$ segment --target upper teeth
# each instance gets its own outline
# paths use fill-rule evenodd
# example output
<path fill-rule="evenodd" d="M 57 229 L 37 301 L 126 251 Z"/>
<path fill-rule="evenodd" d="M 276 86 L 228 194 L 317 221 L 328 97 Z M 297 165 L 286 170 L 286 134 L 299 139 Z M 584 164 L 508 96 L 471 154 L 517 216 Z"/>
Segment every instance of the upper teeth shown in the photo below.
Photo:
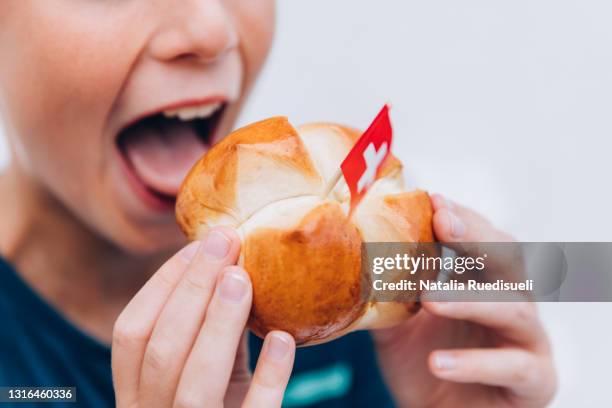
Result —
<path fill-rule="evenodd" d="M 184 121 L 192 120 L 196 118 L 205 118 L 209 117 L 214 113 L 221 107 L 222 103 L 220 102 L 211 103 L 197 106 L 188 107 L 164 111 L 163 115 L 168 118 L 178 117 L 180 119 Z"/>

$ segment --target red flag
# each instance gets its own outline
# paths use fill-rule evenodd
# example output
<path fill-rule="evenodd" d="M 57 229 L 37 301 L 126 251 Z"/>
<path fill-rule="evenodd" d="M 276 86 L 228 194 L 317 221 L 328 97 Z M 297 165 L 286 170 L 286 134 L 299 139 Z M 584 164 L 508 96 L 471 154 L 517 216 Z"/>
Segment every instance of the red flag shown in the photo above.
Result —
<path fill-rule="evenodd" d="M 389 108 L 386 104 L 369 127 L 358 140 L 341 165 L 341 169 L 351 194 L 349 215 L 351 214 L 378 176 L 381 168 L 391 151 L 392 139 L 392 128 L 389 115 Z"/>

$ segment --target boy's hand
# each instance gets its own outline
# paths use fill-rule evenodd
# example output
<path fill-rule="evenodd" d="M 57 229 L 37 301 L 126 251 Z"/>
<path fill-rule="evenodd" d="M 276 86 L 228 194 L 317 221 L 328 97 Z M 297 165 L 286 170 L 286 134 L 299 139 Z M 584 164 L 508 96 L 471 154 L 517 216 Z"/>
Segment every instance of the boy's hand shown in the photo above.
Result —
<path fill-rule="evenodd" d="M 556 389 L 556 377 L 549 344 L 534 304 L 525 302 L 494 303 L 490 302 L 424 302 L 421 312 L 402 326 L 373 332 L 379 354 L 382 371 L 397 402 L 402 406 L 455 407 L 459 406 L 482 407 L 496 406 L 517 407 L 543 407 L 550 401 Z M 432 198 L 434 209 L 434 230 L 438 240 L 445 243 L 464 242 L 499 242 L 512 240 L 510 236 L 494 229 L 484 218 L 468 209 L 449 202 L 435 194 Z"/>
<path fill-rule="evenodd" d="M 267 335 L 254 375 L 248 371 L 246 342 L 244 332 L 252 301 L 252 292 L 249 277 L 243 269 L 234 265 L 238 257 L 240 242 L 236 232 L 226 228 L 212 229 L 203 242 L 195 242 L 185 247 L 163 265 L 132 300 L 118 318 L 114 328 L 112 350 L 112 367 L 117 406 L 121 408 L 156 407 L 220 407 L 225 406 L 262 407 L 280 407 L 295 355 L 295 343 L 291 336 L 283 332 L 273 332 Z"/>

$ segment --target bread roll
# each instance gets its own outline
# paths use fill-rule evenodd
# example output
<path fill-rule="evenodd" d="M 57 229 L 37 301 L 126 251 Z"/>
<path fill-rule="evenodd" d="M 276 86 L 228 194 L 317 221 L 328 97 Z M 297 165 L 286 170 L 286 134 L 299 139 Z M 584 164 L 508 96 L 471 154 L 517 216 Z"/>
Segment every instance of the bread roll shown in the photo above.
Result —
<path fill-rule="evenodd" d="M 239 263 L 249 272 L 253 287 L 253 304 L 248 326 L 261 337 L 271 330 L 284 330 L 293 335 L 298 345 L 318 344 L 335 338 L 354 330 L 387 327 L 401 322 L 416 312 L 418 305 L 414 302 L 377 302 L 372 298 L 369 272 L 361 268 L 361 242 L 432 242 L 432 209 L 428 194 L 422 191 L 404 192 L 401 162 L 391 155 L 386 161 L 379 177 L 349 220 L 348 215 L 350 193 L 343 178 L 325 199 L 322 193 L 361 133 L 353 129 L 329 123 L 316 123 L 294 128 L 285 117 L 275 117 L 245 127 L 232 133 L 210 150 L 192 169 L 184 181 L 177 200 L 176 213 L 179 225 L 190 239 L 200 239 L 214 226 L 231 226 L 237 230 L 243 240 Z"/>

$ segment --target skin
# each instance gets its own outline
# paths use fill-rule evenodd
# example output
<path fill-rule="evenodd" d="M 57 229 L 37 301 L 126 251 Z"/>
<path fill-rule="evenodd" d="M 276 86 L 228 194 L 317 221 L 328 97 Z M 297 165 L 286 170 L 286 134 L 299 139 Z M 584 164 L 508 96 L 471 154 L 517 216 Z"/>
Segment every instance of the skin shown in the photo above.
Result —
<path fill-rule="evenodd" d="M 384 376 L 400 406 L 447 407 L 465 406 L 476 407 L 545 407 L 554 395 L 557 385 L 550 345 L 534 304 L 526 302 L 445 302 L 423 301 L 423 308 L 414 318 L 399 326 L 373 332 Z M 512 237 L 496 229 L 482 216 L 439 195 L 432 195 L 432 203 L 434 208 L 433 227 L 437 239 L 455 249 L 462 249 L 461 242 L 504 242 L 513 241 Z"/>
<path fill-rule="evenodd" d="M 279 406 L 293 363 L 295 347 L 292 337 L 280 331 L 268 334 L 255 374 L 247 371 L 244 332 L 251 301 L 251 284 L 245 271 L 235 266 L 240 241 L 234 231 L 216 228 L 202 241 L 186 246 L 170 211 L 158 211 L 144 204 L 126 182 L 115 147 L 116 132 L 134 117 L 178 100 L 222 94 L 231 102 L 214 140 L 229 132 L 270 49 L 274 20 L 273 0 L 103 0 L 3 0 L 0 10 L 0 112 L 11 147 L 11 165 L 0 178 L 0 205 L 0 252 L 40 295 L 82 330 L 113 346 L 112 365 L 118 407 L 161 406 Z M 502 304 L 495 315 L 477 305 L 424 303 L 424 311 L 403 326 L 374 334 L 384 375 L 398 403 L 416 406 L 501 403 L 511 406 L 541 406 L 552 397 L 555 379 L 549 348 L 533 308 Z M 435 202 L 434 228 L 439 241 L 497 239 L 490 225 L 463 207 L 446 205 L 440 197 Z M 444 355 L 455 357 L 454 363 L 435 364 Z M 534 375 L 524 378 L 525 366 Z M 463 336 L 448 336 L 460 330 Z M 519 315 L 525 319 L 506 318 Z"/>

